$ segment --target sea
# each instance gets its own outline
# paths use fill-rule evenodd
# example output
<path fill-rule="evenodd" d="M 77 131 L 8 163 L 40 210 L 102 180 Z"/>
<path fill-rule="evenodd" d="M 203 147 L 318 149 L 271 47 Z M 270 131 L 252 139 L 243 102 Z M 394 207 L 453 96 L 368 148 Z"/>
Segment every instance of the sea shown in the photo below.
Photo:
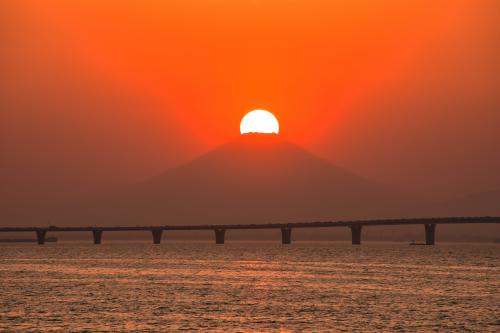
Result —
<path fill-rule="evenodd" d="M 68 241 L 39 246 L 35 244 L 0 244 L 0 332 L 46 332 L 176 332 L 180 331 L 221 332 L 500 332 L 500 244 L 440 243 L 434 246 L 411 246 L 407 243 L 364 242 L 360 247 L 346 242 L 295 242 L 289 246 L 269 241 L 228 241 L 223 245 L 200 241 L 165 241 L 159 245 L 136 241 L 109 241 L 97 246 L 90 242 Z"/>

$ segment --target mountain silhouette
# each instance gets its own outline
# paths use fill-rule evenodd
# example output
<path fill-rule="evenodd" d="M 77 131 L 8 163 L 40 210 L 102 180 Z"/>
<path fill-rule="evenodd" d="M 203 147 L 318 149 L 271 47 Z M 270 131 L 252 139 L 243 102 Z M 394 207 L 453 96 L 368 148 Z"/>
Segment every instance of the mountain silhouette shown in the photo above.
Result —
<path fill-rule="evenodd" d="M 500 190 L 493 190 L 484 192 L 476 193 L 461 197 L 447 202 L 442 205 L 442 210 L 443 214 L 450 215 L 479 216 L 496 216 L 500 215 Z"/>
<path fill-rule="evenodd" d="M 146 224 L 159 225 L 253 223 L 286 222 L 332 219 L 342 219 L 400 217 L 418 214 L 421 203 L 418 198 L 397 189 L 357 176 L 318 157 L 292 143 L 282 140 L 277 135 L 247 134 L 234 141 L 221 146 L 184 165 L 118 192 L 112 193 L 87 206 L 81 214 L 72 214 L 96 225 L 115 224 Z"/>

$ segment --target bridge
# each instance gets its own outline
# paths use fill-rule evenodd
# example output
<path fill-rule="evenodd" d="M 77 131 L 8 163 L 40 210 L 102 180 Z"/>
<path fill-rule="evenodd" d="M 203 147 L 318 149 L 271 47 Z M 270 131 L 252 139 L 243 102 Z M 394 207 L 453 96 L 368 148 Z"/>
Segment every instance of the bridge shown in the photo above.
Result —
<path fill-rule="evenodd" d="M 500 223 L 500 217 L 482 216 L 484 217 L 451 217 L 429 218 L 391 219 L 366 220 L 344 221 L 329 221 L 282 223 L 258 224 L 238 224 L 216 225 L 194 225 L 132 226 L 100 227 L 96 226 L 80 227 L 59 227 L 55 226 L 41 227 L 0 227 L 0 232 L 35 232 L 38 244 L 44 244 L 47 232 L 91 232 L 93 236 L 94 244 L 101 244 L 103 232 L 136 231 L 151 231 L 154 244 L 161 244 L 162 232 L 176 230 L 214 230 L 216 244 L 224 244 L 226 231 L 231 230 L 254 229 L 281 229 L 282 244 L 291 244 L 291 238 L 292 230 L 297 228 L 314 228 L 347 227 L 351 230 L 352 244 L 357 245 L 361 244 L 361 232 L 364 227 L 404 225 L 423 225 L 425 233 L 425 245 L 435 245 L 435 240 L 436 226 L 440 224 L 483 224 Z"/>

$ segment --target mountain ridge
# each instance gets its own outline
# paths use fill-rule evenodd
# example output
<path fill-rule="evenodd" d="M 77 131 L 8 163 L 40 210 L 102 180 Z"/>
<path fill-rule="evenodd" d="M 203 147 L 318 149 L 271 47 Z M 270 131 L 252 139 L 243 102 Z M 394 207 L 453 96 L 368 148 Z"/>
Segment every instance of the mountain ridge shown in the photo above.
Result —
<path fill-rule="evenodd" d="M 423 204 L 415 197 L 390 186 L 369 180 L 336 166 L 296 145 L 283 140 L 274 135 L 245 135 L 240 138 L 220 146 L 181 166 L 174 168 L 118 193 L 111 194 L 100 200 L 101 204 L 87 208 L 88 218 L 106 223 L 121 221 L 125 223 L 135 222 L 160 224 L 164 222 L 169 224 L 232 223 L 262 223 L 280 221 L 308 220 L 322 218 L 364 218 L 408 216 Z"/>

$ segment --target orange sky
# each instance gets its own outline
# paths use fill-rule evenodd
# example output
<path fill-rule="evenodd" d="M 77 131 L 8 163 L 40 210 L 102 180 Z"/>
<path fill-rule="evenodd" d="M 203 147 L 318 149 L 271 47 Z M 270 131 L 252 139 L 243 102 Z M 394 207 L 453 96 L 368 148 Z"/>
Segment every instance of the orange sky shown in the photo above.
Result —
<path fill-rule="evenodd" d="M 426 194 L 447 197 L 500 187 L 500 135 L 497 130 L 500 123 L 500 54 L 499 1 L 462 1 L 315 1 L 239 0 L 119 1 L 7 0 L 0 3 L 2 38 L 2 64 L 1 136 L 2 162 L 6 184 L 23 191 L 35 184 L 41 193 L 65 193 L 77 187 L 84 192 L 105 189 L 149 176 L 187 160 L 238 135 L 240 119 L 249 109 L 263 108 L 272 111 L 280 119 L 281 135 L 340 165 L 366 176 Z"/>

